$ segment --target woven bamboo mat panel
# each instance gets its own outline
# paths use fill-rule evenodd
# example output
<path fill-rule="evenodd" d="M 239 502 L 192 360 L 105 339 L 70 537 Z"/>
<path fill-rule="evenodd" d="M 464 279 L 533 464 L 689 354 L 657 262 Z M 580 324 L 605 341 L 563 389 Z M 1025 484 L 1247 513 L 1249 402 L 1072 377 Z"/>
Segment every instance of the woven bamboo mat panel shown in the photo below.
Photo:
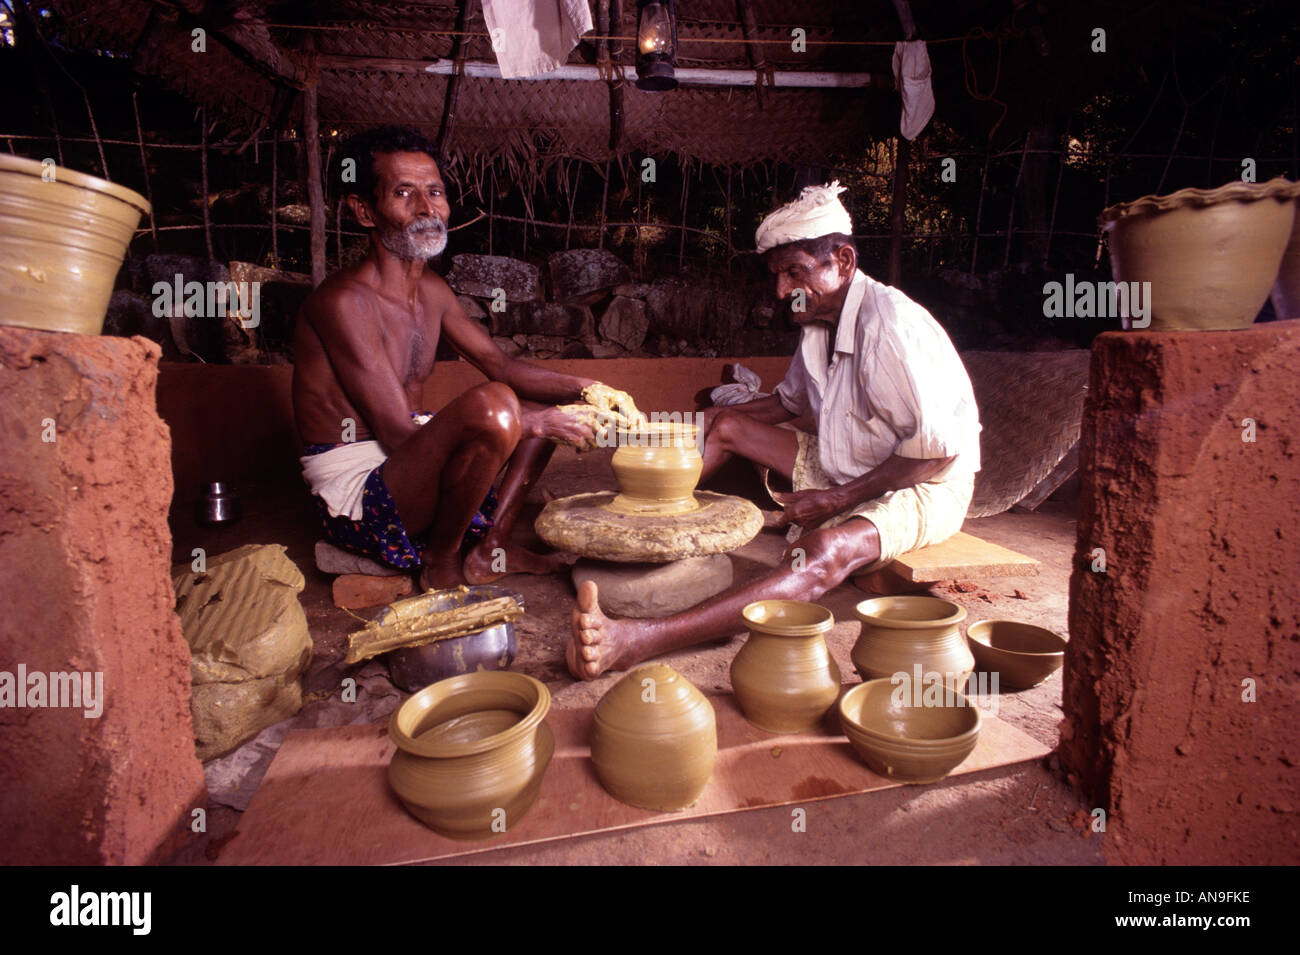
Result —
<path fill-rule="evenodd" d="M 589 743 L 593 709 L 551 711 L 547 720 L 555 736 L 556 749 L 536 803 L 514 828 L 482 842 L 457 842 L 438 835 L 408 814 L 390 791 L 385 771 L 395 749 L 381 724 L 295 731 L 287 736 L 230 841 L 219 856 L 219 865 L 368 865 L 417 863 L 588 834 L 781 805 L 805 805 L 819 800 L 901 786 L 868 770 L 833 724 L 834 708 L 820 733 L 778 736 L 757 729 L 746 721 L 730 695 L 710 696 L 717 717 L 718 757 L 712 778 L 695 806 L 673 814 L 642 810 L 621 804 L 603 790 L 591 767 Z M 959 776 L 1043 757 L 1051 749 L 986 712 L 977 748 L 951 776 Z"/>
<path fill-rule="evenodd" d="M 981 470 L 977 475 L 968 517 L 981 517 L 1004 512 L 1031 492 L 1062 461 L 1079 439 L 1088 378 L 1090 351 L 1083 349 L 1054 352 L 964 352 L 960 354 L 970 376 L 984 429 L 981 433 Z"/>

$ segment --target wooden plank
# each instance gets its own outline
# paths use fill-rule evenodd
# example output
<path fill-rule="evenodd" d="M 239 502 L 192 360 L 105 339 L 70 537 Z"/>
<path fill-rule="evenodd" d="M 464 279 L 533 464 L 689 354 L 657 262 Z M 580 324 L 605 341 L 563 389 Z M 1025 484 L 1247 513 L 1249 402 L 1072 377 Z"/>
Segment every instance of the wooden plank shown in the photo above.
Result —
<path fill-rule="evenodd" d="M 777 736 L 749 725 L 729 694 L 710 697 L 717 715 L 719 749 L 713 777 L 695 806 L 673 814 L 628 807 L 609 796 L 599 784 L 588 758 L 592 709 L 552 711 L 547 720 L 556 738 L 556 750 L 536 805 L 508 832 L 481 842 L 454 842 L 431 831 L 405 812 L 387 784 L 386 770 L 394 750 L 383 725 L 351 726 L 290 732 L 219 860 L 220 865 L 281 864 L 396 864 L 415 863 L 592 833 L 766 807 L 795 804 L 900 786 L 867 770 L 833 722 L 834 708 L 817 733 Z M 1051 749 L 986 712 L 981 736 L 973 753 L 952 775 L 961 775 L 1040 758 Z"/>
<path fill-rule="evenodd" d="M 934 582 L 944 580 L 999 576 L 1032 576 L 1038 573 L 1040 562 L 1030 557 L 959 531 L 945 542 L 902 555 L 887 567 L 909 582 Z"/>

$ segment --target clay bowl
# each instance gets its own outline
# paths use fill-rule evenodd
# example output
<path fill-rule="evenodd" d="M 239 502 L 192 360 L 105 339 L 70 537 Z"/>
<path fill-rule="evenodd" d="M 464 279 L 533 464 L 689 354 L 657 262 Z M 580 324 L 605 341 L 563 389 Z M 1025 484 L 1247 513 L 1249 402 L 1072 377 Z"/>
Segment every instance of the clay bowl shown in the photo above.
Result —
<path fill-rule="evenodd" d="M 401 802 L 416 818 L 444 836 L 465 840 L 486 838 L 517 825 L 535 801 L 554 750 L 554 739 L 544 719 L 552 702 L 547 687 L 530 676 L 502 671 L 481 671 L 447 679 L 427 687 L 404 702 L 391 717 L 388 734 L 398 748 L 387 771 L 390 783 Z"/>
<path fill-rule="evenodd" d="M 716 721 L 713 707 L 700 691 L 669 666 L 654 663 L 632 671 L 607 692 L 596 707 L 591 738 L 591 754 L 594 768 L 603 787 L 620 802 L 640 808 L 668 811 L 686 808 L 696 801 L 712 775 L 717 750 Z"/>
<path fill-rule="evenodd" d="M 1067 641 L 1052 631 L 1025 623 L 1003 620 L 989 620 L 970 625 L 967 632 L 968 644 L 975 658 L 977 669 L 999 675 L 999 683 L 1012 688 L 1029 688 L 1037 685 L 1062 666 Z"/>
<path fill-rule="evenodd" d="M 666 516 L 692 512 L 700 508 L 693 494 L 702 470 L 702 458 L 697 444 L 698 426 L 671 422 L 652 422 L 635 429 L 617 428 L 618 447 L 610 461 L 621 492 L 608 505 L 609 510 L 630 515 Z"/>
<path fill-rule="evenodd" d="M 1150 331 L 1229 329 L 1251 326 L 1275 283 L 1295 219 L 1299 186 L 1279 177 L 1266 183 L 1233 182 L 1213 190 L 1184 189 L 1165 196 L 1149 196 L 1106 209 L 1099 225 L 1108 232 L 1112 271 L 1117 282 L 1150 282 Z"/>
<path fill-rule="evenodd" d="M 824 636 L 835 624 L 830 610 L 812 603 L 790 600 L 761 600 L 747 605 L 742 612 L 750 637 L 734 658 L 730 670 L 731 683 L 740 708 L 748 720 L 761 729 L 774 733 L 800 733 L 815 729 L 839 695 L 841 674 L 825 643 Z"/>
<path fill-rule="evenodd" d="M 980 712 L 963 694 L 947 689 L 940 694 L 942 706 L 922 706 L 923 688 L 909 678 L 884 678 L 868 681 L 852 688 L 840 699 L 839 712 L 841 727 L 855 751 L 873 771 L 884 777 L 910 783 L 927 783 L 942 779 L 965 760 L 976 744 L 981 724 Z"/>
<path fill-rule="evenodd" d="M 438 641 L 421 646 L 394 650 L 385 655 L 392 681 L 401 689 L 414 693 L 428 685 L 455 675 L 483 670 L 507 670 L 518 652 L 514 622 L 506 622 L 464 636 Z M 436 596 L 428 595 L 420 608 L 422 612 L 432 613 L 506 596 L 514 598 L 520 607 L 524 607 L 523 595 L 493 584 L 470 586 L 464 593 L 448 593 Z"/>

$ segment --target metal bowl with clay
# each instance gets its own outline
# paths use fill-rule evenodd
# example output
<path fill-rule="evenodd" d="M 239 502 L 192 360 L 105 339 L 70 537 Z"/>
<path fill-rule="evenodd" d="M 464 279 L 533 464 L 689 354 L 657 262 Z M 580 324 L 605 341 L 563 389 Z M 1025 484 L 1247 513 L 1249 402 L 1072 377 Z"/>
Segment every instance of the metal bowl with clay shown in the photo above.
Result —
<path fill-rule="evenodd" d="M 854 750 L 873 771 L 884 777 L 910 783 L 927 783 L 941 780 L 965 760 L 975 747 L 981 726 L 981 713 L 963 694 L 941 685 L 931 693 L 908 677 L 890 677 L 871 680 L 853 687 L 841 699 L 838 705 L 841 726 Z"/>
<path fill-rule="evenodd" d="M 1041 683 L 1062 666 L 1067 641 L 1056 633 L 1041 627 L 1009 620 L 988 620 L 971 625 L 967 632 L 968 644 L 975 658 L 977 670 L 999 674 L 999 683 L 1011 688 L 1020 689 L 1033 687 Z"/>

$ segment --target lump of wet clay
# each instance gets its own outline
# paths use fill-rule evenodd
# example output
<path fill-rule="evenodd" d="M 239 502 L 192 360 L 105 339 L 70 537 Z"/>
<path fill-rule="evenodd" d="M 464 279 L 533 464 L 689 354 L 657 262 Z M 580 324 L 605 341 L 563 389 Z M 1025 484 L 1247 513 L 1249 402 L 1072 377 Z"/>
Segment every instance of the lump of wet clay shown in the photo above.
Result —
<path fill-rule="evenodd" d="M 191 710 L 198 758 L 205 761 L 229 752 L 267 727 L 296 713 L 302 706 L 301 676 L 311 658 L 312 647 L 307 620 L 298 598 L 306 580 L 281 545 L 248 545 L 208 559 L 202 572 L 194 572 L 188 564 L 173 569 L 176 607 L 191 654 Z"/>

